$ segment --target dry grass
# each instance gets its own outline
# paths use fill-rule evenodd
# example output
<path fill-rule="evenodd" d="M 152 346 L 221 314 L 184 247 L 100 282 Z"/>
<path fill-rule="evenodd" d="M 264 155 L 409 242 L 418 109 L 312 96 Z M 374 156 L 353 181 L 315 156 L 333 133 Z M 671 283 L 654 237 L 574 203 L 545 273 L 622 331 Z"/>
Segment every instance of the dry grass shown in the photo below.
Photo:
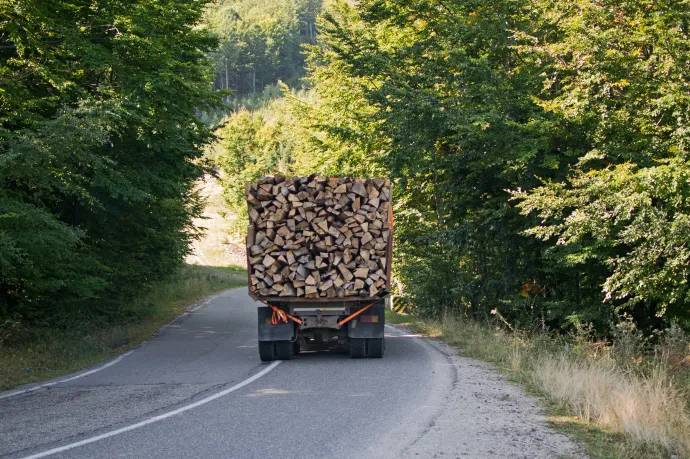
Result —
<path fill-rule="evenodd" d="M 591 362 L 573 361 L 565 355 L 557 356 L 542 356 L 533 367 L 532 379 L 539 390 L 553 401 L 567 405 L 581 419 L 601 425 L 615 432 L 623 433 L 633 446 L 645 451 L 657 451 L 661 457 L 668 457 L 667 453 L 672 452 L 686 456 L 690 451 L 690 413 L 684 408 L 686 400 L 669 381 L 668 375 L 660 371 L 648 376 L 634 376 L 610 365 L 595 361 Z"/>
<path fill-rule="evenodd" d="M 458 347 L 467 355 L 496 363 L 500 368 L 550 402 L 552 407 L 565 407 L 569 416 L 576 422 L 598 427 L 604 435 L 609 435 L 609 441 L 598 442 L 587 451 L 597 457 L 690 457 L 690 369 L 687 365 L 690 354 L 687 338 L 676 335 L 671 339 L 662 339 L 660 344 L 650 348 L 626 335 L 613 346 L 592 342 L 577 337 L 557 342 L 546 334 L 508 333 L 500 328 L 449 317 L 442 321 L 412 320 L 409 324 L 422 333 L 443 339 Z M 591 440 L 590 436 L 583 436 L 583 440 Z"/>

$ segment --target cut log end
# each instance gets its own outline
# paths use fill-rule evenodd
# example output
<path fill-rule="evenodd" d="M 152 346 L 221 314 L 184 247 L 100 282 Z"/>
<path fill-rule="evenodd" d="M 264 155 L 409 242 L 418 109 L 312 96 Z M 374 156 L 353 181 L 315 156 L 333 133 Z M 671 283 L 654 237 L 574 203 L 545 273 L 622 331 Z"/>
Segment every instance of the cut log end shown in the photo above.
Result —
<path fill-rule="evenodd" d="M 250 223 L 246 238 L 250 269 L 250 290 L 261 296 L 321 298 L 344 298 L 352 296 L 376 297 L 388 288 L 386 275 L 389 265 L 388 254 L 392 240 L 389 219 L 391 190 L 389 180 L 379 178 L 364 180 L 346 178 L 334 179 L 312 176 L 288 178 L 278 175 L 247 184 L 246 193 Z"/>

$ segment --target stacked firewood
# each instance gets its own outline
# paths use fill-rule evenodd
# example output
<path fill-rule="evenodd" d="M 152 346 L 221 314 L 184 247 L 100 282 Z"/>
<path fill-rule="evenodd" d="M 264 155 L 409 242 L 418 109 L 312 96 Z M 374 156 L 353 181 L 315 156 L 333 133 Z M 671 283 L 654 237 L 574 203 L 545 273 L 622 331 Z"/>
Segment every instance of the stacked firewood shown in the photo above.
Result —
<path fill-rule="evenodd" d="M 315 175 L 291 178 L 277 175 L 248 184 L 246 190 L 250 222 L 247 238 L 247 245 L 250 273 L 250 290 L 259 297 L 297 297 L 316 298 L 373 297 L 388 289 L 389 250 L 392 238 L 389 216 L 391 199 L 390 180 L 377 178 L 364 180 L 348 178 L 322 178 Z"/>

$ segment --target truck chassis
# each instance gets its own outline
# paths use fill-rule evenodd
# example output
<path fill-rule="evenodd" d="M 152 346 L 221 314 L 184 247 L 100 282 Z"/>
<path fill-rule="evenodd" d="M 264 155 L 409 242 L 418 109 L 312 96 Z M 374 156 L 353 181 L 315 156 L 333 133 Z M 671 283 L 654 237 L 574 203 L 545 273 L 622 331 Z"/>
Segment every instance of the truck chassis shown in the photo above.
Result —
<path fill-rule="evenodd" d="M 351 301 L 343 300 L 326 302 L 322 300 L 307 302 L 302 298 L 298 301 L 266 301 L 264 306 L 258 307 L 258 342 L 260 358 L 265 362 L 276 360 L 290 360 L 302 350 L 342 348 L 348 347 L 351 358 L 382 358 L 385 350 L 384 332 L 385 320 L 385 298 L 376 298 Z"/>

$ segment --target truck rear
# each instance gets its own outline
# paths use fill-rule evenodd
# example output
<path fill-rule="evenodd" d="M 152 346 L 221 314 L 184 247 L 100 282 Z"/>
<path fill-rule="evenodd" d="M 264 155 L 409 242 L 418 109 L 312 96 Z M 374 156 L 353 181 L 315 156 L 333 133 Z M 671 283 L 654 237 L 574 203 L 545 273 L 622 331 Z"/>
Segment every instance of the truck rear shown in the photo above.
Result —
<path fill-rule="evenodd" d="M 389 292 L 393 233 L 390 180 L 384 179 L 323 178 L 315 175 L 290 178 L 277 175 L 248 184 L 246 190 L 250 221 L 247 237 L 247 253 L 250 296 L 265 305 L 258 308 L 258 333 L 260 357 L 264 361 L 292 359 L 301 349 L 326 347 L 347 346 L 353 358 L 381 358 L 384 352 L 385 299 Z"/>

